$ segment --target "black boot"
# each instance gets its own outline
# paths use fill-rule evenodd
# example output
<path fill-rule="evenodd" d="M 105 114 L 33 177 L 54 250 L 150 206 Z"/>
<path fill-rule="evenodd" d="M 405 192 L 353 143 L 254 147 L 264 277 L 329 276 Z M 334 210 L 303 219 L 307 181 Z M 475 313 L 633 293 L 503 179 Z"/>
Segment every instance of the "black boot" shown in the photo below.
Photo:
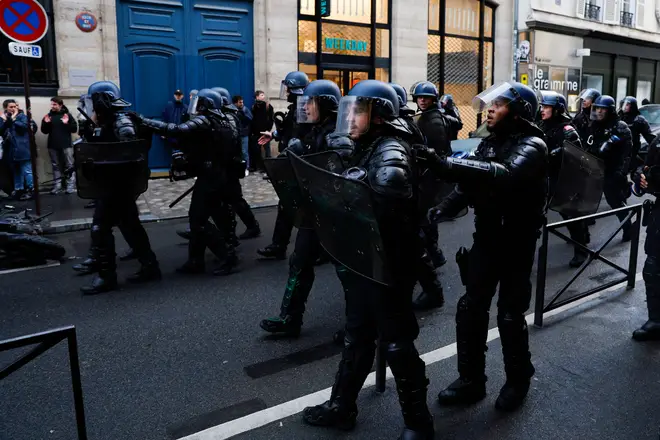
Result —
<path fill-rule="evenodd" d="M 176 269 L 176 273 L 187 274 L 201 274 L 205 273 L 205 262 L 202 260 L 197 260 L 189 259 L 181 266 Z"/>
<path fill-rule="evenodd" d="M 264 259 L 284 260 L 286 257 L 286 246 L 282 246 L 277 244 L 271 244 L 263 248 L 256 251 Z"/>
<path fill-rule="evenodd" d="M 571 259 L 569 263 L 569 267 L 573 268 L 577 268 L 581 266 L 587 259 L 588 255 L 585 251 L 577 246 L 575 246 L 574 251 L 574 255 L 572 259 Z"/>
<path fill-rule="evenodd" d="M 640 342 L 647 341 L 655 341 L 660 340 L 660 265 L 655 257 L 651 256 L 647 256 L 643 271 L 643 275 L 645 283 L 646 291 L 648 315 L 648 321 L 639 329 L 633 332 L 633 339 Z"/>
<path fill-rule="evenodd" d="M 292 336 L 299 336 L 302 324 L 307 300 L 311 291 L 315 277 L 314 268 L 308 264 L 310 263 L 300 258 L 298 253 L 293 253 L 291 260 L 289 274 L 286 284 L 285 290 L 281 305 L 281 309 L 279 317 L 271 318 L 263 320 L 260 325 L 262 329 L 271 333 L 281 333 Z"/>
<path fill-rule="evenodd" d="M 255 223 L 246 229 L 239 237 L 241 240 L 257 238 L 257 237 L 261 236 L 261 231 L 258 221 L 257 223 L 255 219 Z"/>
<path fill-rule="evenodd" d="M 376 344 L 371 341 L 357 345 L 351 337 L 347 335 L 344 348 L 330 398 L 327 402 L 317 406 L 305 408 L 303 412 L 303 421 L 311 425 L 337 428 L 344 430 L 350 430 L 354 428 L 358 412 L 356 402 L 359 393 L 371 369 L 375 356 Z"/>
<path fill-rule="evenodd" d="M 136 253 L 133 248 L 129 248 L 119 256 L 119 260 L 122 261 L 128 261 L 133 260 L 138 258 L 137 254 Z"/>
<path fill-rule="evenodd" d="M 227 256 L 224 260 L 212 273 L 216 276 L 227 276 L 231 274 L 235 273 L 239 271 L 239 263 L 240 261 L 234 249 L 230 252 L 227 252 Z"/>
<path fill-rule="evenodd" d="M 162 279 L 162 275 L 159 264 L 153 251 L 149 250 L 144 257 L 140 258 L 141 267 L 136 273 L 128 277 L 127 281 L 131 283 L 138 284 L 153 281 L 158 281 Z"/>
<path fill-rule="evenodd" d="M 429 382 L 425 374 L 425 366 L 412 342 L 389 343 L 386 352 L 387 361 L 395 378 L 397 389 L 405 426 L 398 440 L 432 440 L 434 436 L 434 429 L 433 420 L 427 405 L 427 389 Z"/>
<path fill-rule="evenodd" d="M 104 293 L 118 289 L 116 269 L 114 238 L 111 232 L 104 235 L 100 240 L 98 259 L 98 272 L 91 285 L 80 288 L 84 295 L 92 295 Z"/>
<path fill-rule="evenodd" d="M 189 240 L 191 236 L 191 233 L 190 228 L 185 229 L 187 230 L 177 230 L 176 233 L 182 238 L 186 240 Z"/>
<path fill-rule="evenodd" d="M 460 298 L 457 306 L 456 323 L 458 369 L 460 377 L 438 394 L 438 401 L 440 405 L 466 405 L 473 404 L 483 399 L 486 394 L 485 355 L 487 348 L 486 341 L 487 337 L 489 316 L 488 310 L 483 310 L 476 305 L 471 305 L 466 294 Z"/>
<path fill-rule="evenodd" d="M 205 272 L 205 264 L 204 255 L 206 247 L 204 240 L 203 230 L 196 233 L 191 233 L 191 235 L 188 246 L 188 260 L 180 267 L 176 269 L 177 272 L 183 274 L 201 274 Z"/>
<path fill-rule="evenodd" d="M 529 351 L 528 332 L 527 324 L 523 314 L 501 311 L 498 315 L 498 326 L 500 334 L 506 375 L 507 379 L 505 384 L 501 390 L 495 405 L 496 409 L 503 411 L 512 411 L 521 406 L 528 392 L 531 378 L 535 371 L 531 361 L 531 355 Z"/>
<path fill-rule="evenodd" d="M 444 298 L 443 289 L 429 254 L 425 252 L 420 261 L 418 267 L 418 279 L 423 291 L 413 302 L 413 308 L 417 310 L 427 310 L 444 306 Z"/>
<path fill-rule="evenodd" d="M 93 225 L 90 235 L 91 243 L 87 259 L 80 263 L 73 266 L 72 269 L 82 275 L 86 275 L 94 273 L 98 271 L 98 255 L 100 250 L 99 245 L 101 238 L 99 228 Z"/>

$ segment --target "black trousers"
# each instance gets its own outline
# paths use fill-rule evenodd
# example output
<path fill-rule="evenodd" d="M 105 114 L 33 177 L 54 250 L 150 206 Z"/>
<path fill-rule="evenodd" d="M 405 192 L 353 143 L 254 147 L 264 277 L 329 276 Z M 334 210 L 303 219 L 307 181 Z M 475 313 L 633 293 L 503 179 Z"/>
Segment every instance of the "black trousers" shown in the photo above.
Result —
<path fill-rule="evenodd" d="M 294 219 L 289 215 L 280 202 L 278 205 L 277 217 L 275 222 L 272 240 L 272 244 L 284 248 L 286 248 L 290 242 L 292 232 L 294 225 Z"/>
<path fill-rule="evenodd" d="M 148 265 L 156 263 L 156 257 L 152 250 L 147 233 L 140 221 L 138 208 L 134 196 L 117 195 L 117 196 L 97 200 L 93 217 L 92 238 L 92 245 L 97 247 L 100 266 L 99 272 L 102 278 L 106 273 L 114 274 L 116 270 L 115 251 L 115 243 L 113 233 L 113 226 L 120 226 L 128 243 L 134 250 L 141 264 Z"/>
<path fill-rule="evenodd" d="M 604 182 L 604 193 L 606 201 L 611 208 L 615 209 L 626 206 L 626 201 L 630 194 L 630 187 L 624 174 L 622 175 L 606 174 Z M 623 221 L 628 214 L 624 212 L 616 214 L 620 221 Z M 624 232 L 628 230 L 631 226 L 631 222 L 627 222 L 623 228 Z"/>
<path fill-rule="evenodd" d="M 228 181 L 226 186 L 223 190 L 224 200 L 238 216 L 248 229 L 257 228 L 258 226 L 256 219 L 248 203 L 243 196 L 241 184 L 239 178 L 233 178 Z"/>
<path fill-rule="evenodd" d="M 313 285 L 315 278 L 315 263 L 320 255 L 322 248 L 316 232 L 310 228 L 299 228 L 295 243 L 295 248 L 289 259 L 289 273 L 281 306 L 281 312 L 280 316 L 283 318 L 289 316 L 302 323 L 302 316 L 305 310 L 305 305 Z"/>
<path fill-rule="evenodd" d="M 226 189 L 225 180 L 212 175 L 213 173 L 198 176 L 194 186 L 189 212 L 189 220 L 191 235 L 189 242 L 189 262 L 202 265 L 204 261 L 204 254 L 207 247 L 220 259 L 224 259 L 235 251 L 231 234 L 233 214 L 226 202 Z M 217 227 L 212 227 L 208 222 L 209 217 L 213 218 Z"/>
<path fill-rule="evenodd" d="M 644 249 L 647 256 L 643 269 L 643 277 L 645 282 L 649 320 L 656 322 L 660 322 L 660 205 L 656 201 L 650 214 L 647 226 L 647 234 Z"/>
<path fill-rule="evenodd" d="M 260 145 L 258 144 L 258 140 L 261 135 L 254 135 L 254 134 L 249 137 L 248 149 L 250 168 L 251 171 L 259 170 L 263 170 L 264 168 Z"/>
<path fill-rule="evenodd" d="M 527 381 L 534 373 L 529 350 L 527 326 L 524 315 L 530 304 L 532 288 L 530 279 L 538 236 L 538 230 L 516 227 L 481 227 L 477 218 L 473 245 L 469 254 L 466 293 L 459 299 L 456 318 L 458 358 L 458 368 L 460 376 L 466 380 L 485 381 L 485 353 L 491 303 L 499 283 L 498 315 L 497 321 L 500 334 L 507 380 L 516 381 Z"/>
<path fill-rule="evenodd" d="M 589 231 L 586 222 L 581 222 L 577 223 L 573 223 L 566 227 L 569 231 L 570 237 L 579 243 L 585 245 L 589 240 Z M 568 220 L 575 217 L 568 215 L 559 213 L 564 220 Z"/>

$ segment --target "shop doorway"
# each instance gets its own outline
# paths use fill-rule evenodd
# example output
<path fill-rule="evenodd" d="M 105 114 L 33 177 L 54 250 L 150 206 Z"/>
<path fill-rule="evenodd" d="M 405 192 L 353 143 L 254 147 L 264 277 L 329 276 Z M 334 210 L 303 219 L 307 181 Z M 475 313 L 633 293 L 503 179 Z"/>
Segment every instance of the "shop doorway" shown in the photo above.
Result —
<path fill-rule="evenodd" d="M 327 69 L 329 70 L 323 69 L 323 78 L 335 82 L 341 90 L 342 96 L 346 95 L 354 85 L 363 80 L 369 79 L 369 74 L 367 71 L 344 69 L 337 70 Z"/>

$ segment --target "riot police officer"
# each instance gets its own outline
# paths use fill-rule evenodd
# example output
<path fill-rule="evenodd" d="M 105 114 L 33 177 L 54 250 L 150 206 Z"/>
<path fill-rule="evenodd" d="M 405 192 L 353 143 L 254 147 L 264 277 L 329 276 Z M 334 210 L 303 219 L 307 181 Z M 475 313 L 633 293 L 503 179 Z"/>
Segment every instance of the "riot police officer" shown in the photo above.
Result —
<path fill-rule="evenodd" d="M 222 111 L 223 101 L 221 94 L 209 89 L 201 89 L 190 105 L 191 119 L 179 125 L 143 118 L 143 124 L 166 136 L 183 138 L 183 146 L 188 148 L 187 154 L 193 174 L 197 176 L 194 186 L 189 213 L 189 220 L 191 232 L 188 261 L 176 271 L 189 274 L 203 273 L 205 269 L 204 253 L 207 246 L 222 261 L 220 265 L 213 273 L 217 275 L 227 275 L 235 271 L 238 264 L 238 259 L 231 231 L 231 225 L 225 224 L 231 218 L 227 192 L 232 180 L 241 173 L 236 167 L 236 161 L 242 157 L 238 127 L 234 119 L 229 117 Z M 211 227 L 208 222 L 209 216 L 220 223 L 217 228 Z"/>
<path fill-rule="evenodd" d="M 305 305 L 315 279 L 314 266 L 321 253 L 321 246 L 317 235 L 314 230 L 311 218 L 303 218 L 296 237 L 295 248 L 289 259 L 289 275 L 286 283 L 279 316 L 262 320 L 259 326 L 269 333 L 281 333 L 293 336 L 299 335 L 303 321 Z M 307 131 L 302 139 L 290 139 L 288 148 L 282 154 L 292 151 L 299 156 L 328 150 L 326 137 L 335 131 L 337 110 L 342 93 L 334 82 L 326 80 L 317 80 L 311 82 L 305 89 L 303 95 L 297 99 L 297 124 L 307 124 L 312 128 Z"/>
<path fill-rule="evenodd" d="M 564 142 L 568 142 L 582 149 L 580 138 L 576 130 L 571 124 L 571 119 L 567 113 L 566 101 L 563 95 L 553 91 L 541 92 L 540 110 L 540 121 L 539 126 L 545 135 L 545 140 L 550 156 L 550 171 L 551 193 L 557 179 L 562 163 L 562 153 Z M 589 234 L 588 227 L 584 222 L 570 224 L 568 227 L 571 238 L 584 245 L 589 242 Z M 569 263 L 570 267 L 580 267 L 588 255 L 579 247 L 575 246 L 574 255 Z M 561 214 L 564 219 L 568 220 L 571 216 Z"/>
<path fill-rule="evenodd" d="M 633 146 L 630 163 L 630 170 L 631 176 L 641 164 L 638 159 L 638 155 L 641 145 L 640 135 L 643 137 L 649 146 L 656 137 L 652 132 L 649 124 L 645 117 L 641 115 L 639 111 L 637 99 L 631 96 L 626 96 L 622 102 L 618 113 L 621 120 L 627 124 L 631 131 Z"/>
<path fill-rule="evenodd" d="M 657 201 L 660 190 L 660 145 L 660 136 L 656 138 L 649 146 L 649 150 L 644 165 L 640 166 L 636 172 L 633 179 L 635 183 L 636 195 L 641 197 L 645 192 L 653 195 L 657 198 L 651 205 L 644 205 L 650 207 L 650 212 L 644 215 L 648 219 L 647 228 L 647 234 L 644 249 L 647 256 L 643 269 L 643 277 L 645 284 L 648 314 L 648 320 L 638 329 L 633 332 L 633 338 L 638 341 L 660 340 L 660 205 Z"/>
<path fill-rule="evenodd" d="M 225 194 L 229 197 L 227 201 L 237 215 L 246 226 L 246 230 L 240 235 L 239 239 L 250 239 L 259 237 L 261 234 L 260 226 L 242 193 L 242 188 L 240 184 L 240 179 L 244 177 L 244 175 L 233 177 Z M 237 115 L 238 109 L 233 105 L 231 95 L 227 89 L 218 87 L 211 89 L 218 92 L 223 98 L 223 112 L 229 117 L 234 119 L 234 123 L 240 127 L 240 120 Z M 232 216 L 232 224 L 235 224 L 234 214 Z M 235 225 L 233 233 L 235 233 Z"/>
<path fill-rule="evenodd" d="M 445 114 L 454 118 L 459 122 L 453 125 L 450 134 L 450 140 L 458 140 L 458 134 L 463 126 L 458 107 L 456 106 L 452 94 L 445 94 L 440 97 L 439 104 L 441 109 Z"/>
<path fill-rule="evenodd" d="M 418 280 L 423 290 L 413 303 L 416 309 L 425 310 L 444 306 L 444 292 L 432 259 L 430 255 L 433 249 L 429 250 L 425 249 L 418 265 Z M 431 206 L 429 202 L 434 198 L 438 188 L 438 183 L 443 184 L 437 181 L 424 164 L 424 160 L 417 164 L 419 169 L 418 183 L 420 193 L 418 197 L 420 209 L 421 229 L 422 238 L 428 228 L 437 228 L 437 225 L 429 225 L 425 214 Z M 414 148 L 426 148 L 426 140 L 413 119 L 414 111 L 407 106 L 407 94 L 404 88 L 398 84 L 390 83 L 398 95 L 399 101 L 399 118 L 404 121 L 412 134 L 405 140 Z"/>
<path fill-rule="evenodd" d="M 131 191 L 132 178 L 139 179 L 137 174 L 146 171 L 141 169 L 137 171 L 133 168 L 135 176 L 125 175 L 116 177 L 123 182 L 113 182 L 112 195 L 98 199 L 96 203 L 91 233 L 93 250 L 90 254 L 97 259 L 92 264 L 98 272 L 91 285 L 81 288 L 82 292 L 89 295 L 107 292 L 118 288 L 117 282 L 115 244 L 112 228 L 117 225 L 121 226 L 141 265 L 140 270 L 126 280 L 133 283 L 139 283 L 161 279 L 161 273 L 157 259 L 151 248 L 148 236 L 140 221 L 135 198 L 136 194 Z M 84 136 L 85 142 L 122 142 L 138 140 L 138 130 L 134 121 L 124 109 L 132 105 L 121 98 L 120 90 L 113 82 L 101 81 L 91 84 L 87 92 L 92 105 L 86 106 L 94 111 L 90 116 L 93 122 L 86 125 Z"/>
<path fill-rule="evenodd" d="M 375 341 L 378 336 L 386 347 L 386 358 L 395 378 L 405 424 L 404 430 L 399 438 L 405 440 L 432 439 L 434 435 L 433 421 L 426 404 L 427 379 L 425 375 L 425 366 L 414 345 L 419 329 L 412 307 L 412 295 L 415 282 L 414 266 L 419 257 L 421 249 L 413 177 L 415 170 L 411 147 L 398 136 L 410 133 L 398 122 L 399 104 L 397 94 L 391 86 L 377 80 L 366 80 L 358 83 L 340 103 L 336 133 L 349 133 L 356 146 L 349 165 L 355 166 L 344 173 L 347 177 L 363 180 L 372 190 L 375 211 L 380 213 L 378 223 L 388 260 L 386 269 L 393 279 L 390 285 L 380 284 L 341 265 L 336 269 L 346 296 L 346 325 L 345 345 L 330 399 L 323 404 L 305 409 L 303 417 L 308 424 L 350 429 L 354 426 L 358 412 L 356 402 L 360 390 L 371 369 L 375 355 Z M 354 254 L 358 245 L 364 243 L 365 237 L 337 237 L 336 245 L 343 248 L 347 255 Z M 350 221 L 343 205 L 336 208 L 343 221 Z M 353 214 L 361 217 L 370 214 L 361 212 Z M 369 254 L 373 249 L 360 249 Z"/>
<path fill-rule="evenodd" d="M 593 102 L 591 112 L 591 123 L 588 130 L 588 135 L 585 147 L 593 154 L 603 159 L 605 166 L 604 195 L 609 206 L 613 209 L 625 206 L 625 201 L 630 197 L 631 192 L 627 177 L 633 144 L 631 132 L 627 124 L 619 119 L 616 110 L 616 102 L 611 96 L 602 95 Z M 632 225 L 628 221 L 623 228 L 623 241 L 631 241 L 630 229 Z M 626 212 L 616 214 L 621 222 L 626 218 Z"/>
<path fill-rule="evenodd" d="M 309 78 L 304 72 L 297 71 L 289 73 L 281 83 L 280 99 L 289 101 L 287 113 L 281 123 L 276 122 L 276 132 L 264 132 L 259 140 L 259 145 L 265 145 L 273 139 L 279 142 L 281 152 L 287 146 L 290 139 L 303 137 L 308 127 L 300 127 L 296 122 L 297 98 L 302 95 L 305 88 L 309 83 Z M 282 205 L 278 203 L 278 210 L 271 244 L 257 251 L 260 256 L 267 259 L 285 259 L 293 227 L 293 219 L 288 217 Z"/>
<path fill-rule="evenodd" d="M 589 131 L 588 129 L 591 122 L 592 103 L 601 96 L 601 93 L 595 89 L 586 89 L 581 93 L 578 101 L 579 105 L 579 111 L 575 116 L 573 120 L 573 125 L 579 133 L 583 145 L 585 146 L 589 135 Z"/>
<path fill-rule="evenodd" d="M 443 178 L 459 182 L 456 189 L 439 205 L 428 212 L 431 220 L 452 216 L 469 205 L 474 207 L 475 217 L 474 241 L 466 266 L 460 269 L 465 273 L 466 294 L 458 301 L 456 323 L 459 378 L 439 394 L 439 403 L 444 405 L 476 403 L 486 395 L 485 354 L 491 302 L 499 283 L 499 293 L 497 322 L 501 339 L 506 377 L 506 381 L 496 402 L 496 409 L 512 410 L 521 405 L 528 391 L 534 371 L 529 350 L 527 325 L 524 314 L 530 303 L 532 286 L 530 280 L 536 245 L 544 220 L 547 195 L 548 155 L 542 132 L 533 122 L 538 106 L 537 96 L 532 89 L 522 84 L 514 82 L 494 85 L 477 96 L 473 101 L 478 112 L 488 108 L 486 122 L 490 135 L 482 140 L 473 157 L 467 160 L 441 157 L 434 154 L 427 155 L 435 171 Z M 507 249 L 506 258 L 502 257 L 502 249 Z"/>

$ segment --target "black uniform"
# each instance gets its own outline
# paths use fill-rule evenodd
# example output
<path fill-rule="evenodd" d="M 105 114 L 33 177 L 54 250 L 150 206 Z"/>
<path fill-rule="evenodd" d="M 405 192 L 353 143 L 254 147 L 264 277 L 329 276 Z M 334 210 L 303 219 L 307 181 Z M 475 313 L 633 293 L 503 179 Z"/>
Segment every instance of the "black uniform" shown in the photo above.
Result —
<path fill-rule="evenodd" d="M 507 381 L 498 398 L 497 407 L 508 410 L 518 406 L 528 391 L 530 379 L 534 373 L 528 343 L 528 332 L 524 314 L 530 303 L 532 287 L 530 280 L 536 245 L 544 220 L 547 195 L 548 155 L 542 131 L 525 119 L 510 122 L 507 129 L 499 135 L 494 133 L 483 140 L 476 151 L 474 165 L 460 161 L 452 166 L 439 167 L 438 172 L 447 179 L 459 181 L 457 187 L 434 211 L 436 215 L 454 216 L 468 205 L 474 207 L 475 221 L 474 243 L 469 252 L 467 266 L 460 269 L 465 274 L 466 293 L 458 302 L 456 322 L 459 379 L 439 394 L 440 404 L 473 403 L 485 397 L 485 354 L 491 302 L 499 283 L 498 320 Z M 518 85 L 521 90 L 532 92 Z"/>
<path fill-rule="evenodd" d="M 124 234 L 143 267 L 138 272 L 127 280 L 134 282 L 139 282 L 155 279 L 160 279 L 161 275 L 156 257 L 151 248 L 148 236 L 140 220 L 135 198 L 133 194 L 124 194 L 119 192 L 113 196 L 97 200 L 93 217 L 93 224 L 91 232 L 93 250 L 89 253 L 96 256 L 98 275 L 90 286 L 81 289 L 84 294 L 95 294 L 105 292 L 117 288 L 115 243 L 112 228 L 120 224 Z M 88 124 L 84 138 L 88 142 L 119 142 L 130 141 L 138 139 L 136 123 L 126 112 L 119 111 L 98 114 L 99 127 L 94 129 Z M 130 178 L 128 175 L 121 178 Z"/>
<path fill-rule="evenodd" d="M 647 256 L 643 269 L 643 276 L 645 284 L 648 313 L 648 321 L 639 329 L 633 333 L 633 338 L 639 341 L 660 340 L 660 204 L 655 200 L 651 206 L 650 212 L 645 213 L 647 225 L 647 234 L 644 249 Z M 645 164 L 638 169 L 634 179 L 638 188 L 640 176 L 644 174 L 649 186 L 646 191 L 657 198 L 660 193 L 660 177 L 656 171 L 660 165 L 660 150 L 659 146 L 660 136 L 649 145 L 649 151 L 646 158 Z"/>
<path fill-rule="evenodd" d="M 605 166 L 604 196 L 609 206 L 613 209 L 625 206 L 625 201 L 630 197 L 631 193 L 627 177 L 633 144 L 631 132 L 626 123 L 618 119 L 617 115 L 612 115 L 602 121 L 593 120 L 589 128 L 589 134 L 585 147 L 589 152 L 604 160 Z M 623 241 L 630 241 L 630 221 L 623 226 Z M 624 211 L 616 215 L 621 222 L 627 216 Z"/>
<path fill-rule="evenodd" d="M 590 133 L 589 131 L 591 108 L 590 106 L 589 108 L 583 109 L 578 113 L 575 116 L 572 121 L 572 125 L 574 126 L 578 133 L 581 140 L 583 146 L 587 146 L 587 141 Z"/>
<path fill-rule="evenodd" d="M 552 189 L 555 183 L 561 168 L 562 162 L 562 156 L 561 154 L 564 142 L 568 142 L 582 149 L 582 144 L 578 133 L 572 125 L 569 117 L 565 115 L 554 115 L 550 120 L 541 121 L 540 126 L 544 133 L 547 147 L 550 154 L 550 171 L 549 169 L 551 189 L 549 193 L 553 193 Z M 590 241 L 588 226 L 583 222 L 570 224 L 568 228 L 571 238 L 575 240 L 579 243 L 585 245 Z M 579 267 L 584 261 L 587 255 L 581 248 L 575 247 L 574 257 L 569 264 L 572 267 Z M 566 221 L 572 217 L 561 213 L 561 215 Z"/>
<path fill-rule="evenodd" d="M 197 176 L 194 186 L 189 213 L 191 235 L 189 243 L 189 260 L 179 270 L 185 273 L 197 273 L 205 271 L 204 254 L 206 246 L 224 262 L 213 273 L 217 275 L 226 275 L 232 272 L 237 264 L 237 256 L 233 238 L 234 220 L 229 201 L 234 201 L 236 194 L 241 194 L 234 189 L 236 184 L 241 188 L 234 165 L 242 157 L 239 132 L 235 119 L 230 117 L 218 110 L 192 116 L 190 120 L 179 125 L 144 119 L 143 123 L 169 137 L 185 137 L 184 145 L 189 146 L 188 157 L 193 174 Z M 216 222 L 217 229 L 208 223 L 209 216 Z"/>
<path fill-rule="evenodd" d="M 632 138 L 632 148 L 630 164 L 630 168 L 631 176 L 635 171 L 641 165 L 637 159 L 641 144 L 640 136 L 644 137 L 645 140 L 649 146 L 654 141 L 655 136 L 652 132 L 648 121 L 641 115 L 637 112 L 630 112 L 626 113 L 621 113 L 621 120 L 627 124 L 631 132 Z"/>
<path fill-rule="evenodd" d="M 302 318 L 305 311 L 305 305 L 313 285 L 315 277 L 314 266 L 323 251 L 320 242 L 311 222 L 312 218 L 304 218 L 296 236 L 295 248 L 289 259 L 289 273 L 282 302 L 279 316 L 263 320 L 260 325 L 266 331 L 275 333 L 282 332 L 295 337 L 299 334 L 303 322 Z M 295 153 L 304 154 L 311 154 L 328 150 L 326 136 L 334 132 L 336 125 L 336 114 L 325 119 L 322 123 L 315 125 L 306 133 L 301 142 L 305 149 Z"/>
<path fill-rule="evenodd" d="M 265 248 L 257 250 L 260 255 L 266 258 L 284 259 L 286 256 L 286 250 L 290 241 L 291 236 L 294 225 L 294 220 L 288 214 L 281 203 L 279 203 L 271 244 Z M 283 151 L 288 144 L 289 140 L 294 138 L 303 139 L 308 128 L 296 123 L 296 103 L 294 100 L 288 107 L 284 120 L 278 128 L 276 140 L 278 140 L 280 145 L 279 150 Z"/>

